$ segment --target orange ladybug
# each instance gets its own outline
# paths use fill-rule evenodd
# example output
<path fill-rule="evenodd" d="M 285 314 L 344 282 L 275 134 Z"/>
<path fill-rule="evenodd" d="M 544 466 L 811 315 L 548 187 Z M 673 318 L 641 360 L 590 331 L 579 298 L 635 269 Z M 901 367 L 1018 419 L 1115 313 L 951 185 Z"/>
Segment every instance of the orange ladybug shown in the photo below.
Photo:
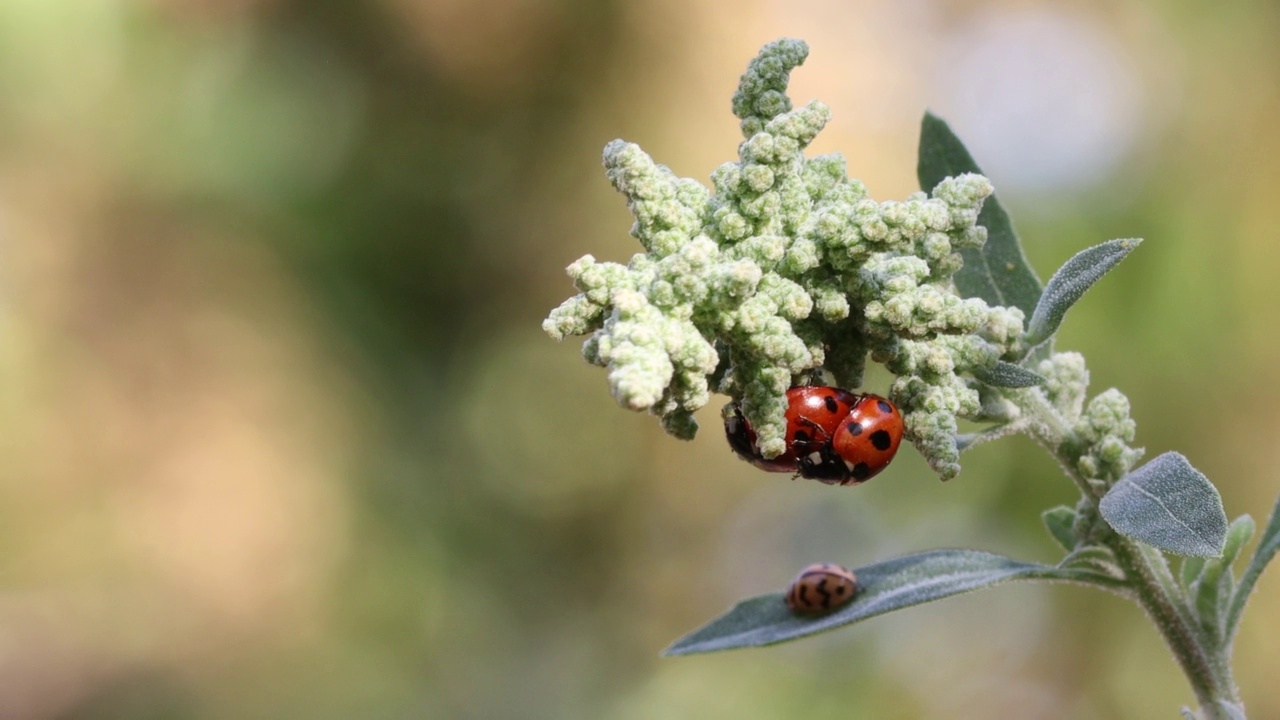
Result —
<path fill-rule="evenodd" d="M 815 452 L 798 459 L 799 475 L 829 484 L 852 485 L 860 484 L 885 469 L 896 455 L 905 429 L 904 420 L 899 410 L 888 400 L 879 396 L 868 394 L 860 397 L 835 429 L 828 443 Z"/>
<path fill-rule="evenodd" d="M 850 602 L 858 590 L 857 578 L 853 572 L 839 565 L 831 563 L 817 563 L 805 567 L 790 584 L 785 595 L 786 604 L 792 612 L 802 614 L 819 614 L 832 611 Z"/>

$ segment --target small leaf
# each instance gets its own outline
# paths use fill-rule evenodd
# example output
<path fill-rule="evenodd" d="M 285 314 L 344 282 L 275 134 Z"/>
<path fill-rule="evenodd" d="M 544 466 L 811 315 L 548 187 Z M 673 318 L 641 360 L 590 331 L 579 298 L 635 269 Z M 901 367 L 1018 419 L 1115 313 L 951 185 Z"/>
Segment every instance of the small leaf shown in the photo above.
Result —
<path fill-rule="evenodd" d="M 1100 515 L 1118 532 L 1162 550 L 1185 556 L 1215 557 L 1221 555 L 1224 546 L 1227 523 L 1221 499 L 1216 488 L 1179 453 L 1166 452 L 1134 471 L 1114 485 L 1099 504 Z"/>
<path fill-rule="evenodd" d="M 1222 638 L 1222 620 L 1230 600 L 1233 581 L 1230 572 L 1224 572 L 1227 568 L 1217 559 L 1208 559 L 1196 587 L 1196 591 L 1193 599 L 1196 615 L 1199 619 L 1201 627 L 1215 642 Z"/>
<path fill-rule="evenodd" d="M 1195 577 L 1189 581 L 1186 576 L 1192 571 L 1184 560 L 1182 581 L 1194 601 L 1196 613 L 1204 630 L 1215 640 L 1221 640 L 1226 629 L 1225 620 L 1229 613 L 1234 589 L 1234 576 L 1230 570 L 1243 546 L 1252 536 L 1256 528 L 1252 518 L 1246 514 L 1233 521 L 1228 529 L 1222 557 L 1214 559 L 1200 559 Z"/>
<path fill-rule="evenodd" d="M 957 450 L 963 452 L 978 445 L 1006 437 L 1019 431 L 1020 425 L 1013 423 L 1006 422 L 999 425 L 995 425 L 976 432 L 956 434 L 955 439 Z"/>
<path fill-rule="evenodd" d="M 664 651 L 664 655 L 683 655 L 778 643 L 818 633 L 893 611 L 1013 580 L 1064 580 L 1091 583 L 1096 582 L 1090 574 L 1017 561 L 1000 555 L 973 550 L 936 550 L 902 557 L 855 569 L 859 589 L 851 603 L 829 614 L 817 617 L 799 616 L 789 612 L 781 593 L 772 593 L 741 601 L 726 613 L 674 643 Z"/>
<path fill-rule="evenodd" d="M 1075 548 L 1078 543 L 1078 539 L 1073 528 L 1076 518 L 1075 510 L 1066 506 L 1058 506 L 1042 513 L 1042 520 L 1049 532 L 1062 548 L 1069 552 Z"/>
<path fill-rule="evenodd" d="M 1203 557 L 1184 557 L 1181 563 L 1179 575 L 1180 581 L 1183 587 L 1189 592 L 1192 590 L 1194 583 L 1198 582 L 1207 560 Z"/>
<path fill-rule="evenodd" d="M 1229 564 L 1223 562 L 1221 558 L 1207 559 L 1194 587 L 1195 592 L 1192 597 L 1194 608 L 1202 629 L 1216 642 L 1222 638 L 1223 620 L 1228 610 L 1234 583 L 1234 579 L 1229 569 Z"/>
<path fill-rule="evenodd" d="M 1231 524 L 1228 529 L 1221 562 L 1228 566 L 1233 565 L 1240 552 L 1256 532 L 1256 524 L 1248 514 L 1244 514 L 1235 519 Z"/>
<path fill-rule="evenodd" d="M 1030 370 L 1015 364 L 997 360 L 992 366 L 976 368 L 973 372 L 974 377 L 986 384 L 994 387 L 1015 388 L 1024 388 L 1042 384 L 1046 382 L 1045 378 Z"/>
<path fill-rule="evenodd" d="M 970 448 L 987 441 L 988 437 L 994 433 L 988 431 L 965 433 L 956 435 L 956 447 L 959 452 L 964 452 Z"/>
<path fill-rule="evenodd" d="M 1249 564 L 1243 573 L 1234 592 L 1224 625 L 1226 638 L 1229 642 L 1238 628 L 1238 624 L 1245 605 L 1260 575 L 1280 548 L 1280 499 L 1279 497 L 1260 539 L 1259 543 Z"/>
<path fill-rule="evenodd" d="M 1114 553 L 1106 547 L 1093 545 L 1082 547 L 1074 550 L 1070 553 L 1058 564 L 1058 568 L 1087 571 L 1095 575 L 1106 579 L 1108 584 L 1123 583 L 1126 578 L 1126 574 L 1123 568 L 1117 563 Z"/>
<path fill-rule="evenodd" d="M 1026 317 L 1030 317 L 1040 297 L 1042 284 L 1028 263 L 1008 215 L 999 202 L 996 195 L 986 199 L 977 223 L 988 230 L 987 242 L 980 248 L 965 248 L 960 251 L 965 264 L 953 277 L 961 296 L 981 298 L 989 304 L 1022 308 Z M 971 172 L 982 172 L 966 148 L 944 120 L 926 111 L 921 128 L 917 173 L 921 189 L 927 192 L 933 190 L 943 179 Z"/>
<path fill-rule="evenodd" d="M 1050 338 L 1059 327 L 1068 309 L 1077 302 L 1092 285 L 1113 268 L 1141 243 L 1141 239 L 1122 239 L 1109 241 L 1082 251 L 1071 258 L 1050 279 L 1038 301 L 1027 328 L 1026 341 L 1028 345 L 1035 346 Z"/>

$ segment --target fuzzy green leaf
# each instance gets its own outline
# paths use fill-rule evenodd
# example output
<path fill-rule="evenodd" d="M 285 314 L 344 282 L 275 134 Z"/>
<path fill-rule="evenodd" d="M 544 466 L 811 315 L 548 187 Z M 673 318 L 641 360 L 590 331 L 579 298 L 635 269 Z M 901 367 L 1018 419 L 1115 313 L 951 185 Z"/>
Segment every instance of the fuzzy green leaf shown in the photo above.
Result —
<path fill-rule="evenodd" d="M 1022 309 L 1027 318 L 1031 316 L 1041 295 L 1042 284 L 1028 263 L 1009 216 L 994 194 L 985 201 L 977 223 L 987 229 L 987 242 L 980 248 L 961 249 L 964 264 L 954 277 L 955 285 L 963 297 L 979 297 L 991 305 L 1013 306 Z M 968 173 L 982 172 L 967 149 L 945 121 L 927 111 L 922 121 L 917 172 L 920 188 L 928 193 L 946 178 Z"/>
<path fill-rule="evenodd" d="M 1221 555 L 1226 537 L 1227 522 L 1221 499 L 1216 488 L 1179 453 L 1167 452 L 1140 467 L 1115 484 L 1099 503 L 1100 514 L 1116 531 L 1159 549 L 1185 556 L 1217 557 Z"/>
<path fill-rule="evenodd" d="M 1234 592 L 1224 624 L 1226 640 L 1230 641 L 1237 629 L 1241 615 L 1249 597 L 1260 575 L 1280 548 L 1280 499 L 1279 497 L 1260 539 L 1259 543 L 1249 564 L 1242 575 Z"/>
<path fill-rule="evenodd" d="M 1225 622 L 1234 591 L 1234 577 L 1230 569 L 1242 547 L 1254 533 L 1255 526 L 1251 516 L 1243 515 L 1232 522 L 1228 529 L 1222 557 L 1205 560 L 1196 580 L 1187 587 L 1191 590 L 1196 612 L 1203 630 L 1216 640 L 1223 638 L 1226 627 Z"/>
<path fill-rule="evenodd" d="M 1042 520 L 1047 529 L 1052 536 L 1064 550 L 1069 552 L 1075 548 L 1078 542 L 1073 526 L 1076 519 L 1076 511 L 1068 506 L 1059 506 L 1042 512 Z"/>
<path fill-rule="evenodd" d="M 1092 574 L 1017 561 L 1007 557 L 975 550 L 936 550 L 902 557 L 855 569 L 859 588 L 852 602 L 828 614 L 814 617 L 796 615 L 789 611 L 781 593 L 772 593 L 741 601 L 726 613 L 677 641 L 664 651 L 664 655 L 682 655 L 773 644 L 807 636 L 890 612 L 1013 580 L 1059 580 L 1097 583 Z"/>
<path fill-rule="evenodd" d="M 1113 552 L 1104 546 L 1088 545 L 1073 550 L 1059 562 L 1058 567 L 1075 571 L 1089 572 L 1097 579 L 1103 580 L 1102 584 L 1106 585 L 1115 591 L 1122 591 L 1115 584 L 1124 584 L 1126 576 L 1124 569 L 1119 566 Z"/>
<path fill-rule="evenodd" d="M 1179 578 L 1180 582 L 1185 589 L 1189 592 L 1198 581 L 1206 563 L 1206 558 L 1202 557 L 1184 557 L 1180 565 Z"/>
<path fill-rule="evenodd" d="M 1234 563 L 1240 552 L 1256 532 L 1256 524 L 1248 514 L 1244 514 L 1233 520 L 1228 530 L 1222 560 L 1228 567 Z"/>
<path fill-rule="evenodd" d="M 1026 341 L 1029 345 L 1035 346 L 1051 337 L 1059 327 L 1068 309 L 1077 302 L 1092 285 L 1113 268 L 1141 243 L 1141 239 L 1123 239 L 1109 241 L 1082 251 L 1071 258 L 1055 273 L 1046 286 L 1034 310 L 1027 328 Z"/>
<path fill-rule="evenodd" d="M 1216 642 L 1220 641 L 1222 634 L 1222 619 L 1229 601 L 1232 588 L 1232 577 L 1218 561 L 1214 559 L 1207 562 L 1199 582 L 1196 586 L 1196 593 L 1192 599 L 1196 615 L 1199 620 L 1202 631 Z"/>
<path fill-rule="evenodd" d="M 978 368 L 973 371 L 974 378 L 992 387 L 1015 388 L 1031 387 L 1045 383 L 1046 379 L 1033 371 L 1014 364 L 1003 361 L 998 361 L 991 366 Z"/>

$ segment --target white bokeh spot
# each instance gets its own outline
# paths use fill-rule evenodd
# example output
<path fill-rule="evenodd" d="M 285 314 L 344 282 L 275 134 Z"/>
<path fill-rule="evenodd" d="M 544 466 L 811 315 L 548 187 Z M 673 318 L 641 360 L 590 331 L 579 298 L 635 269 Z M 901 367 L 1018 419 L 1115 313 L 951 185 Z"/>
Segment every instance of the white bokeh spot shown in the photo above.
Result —
<path fill-rule="evenodd" d="M 929 95 L 938 101 L 937 111 L 952 123 L 986 173 L 998 179 L 1006 193 L 1042 194 L 1084 188 L 1104 181 L 1136 150 L 1149 101 L 1132 58 L 1097 18 L 1046 9 L 1013 14 L 987 14 L 955 30 L 948 47 L 937 59 L 937 88 Z"/>

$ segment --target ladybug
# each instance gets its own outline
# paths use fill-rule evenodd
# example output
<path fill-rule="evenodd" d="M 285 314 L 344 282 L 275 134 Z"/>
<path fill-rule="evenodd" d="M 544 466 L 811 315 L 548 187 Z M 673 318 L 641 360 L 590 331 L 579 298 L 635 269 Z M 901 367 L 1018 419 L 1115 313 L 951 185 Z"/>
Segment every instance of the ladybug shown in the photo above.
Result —
<path fill-rule="evenodd" d="M 816 614 L 829 612 L 850 602 L 858 591 L 857 579 L 853 572 L 839 565 L 831 563 L 817 563 L 805 567 L 790 584 L 785 595 L 785 602 L 792 612 L 800 614 Z"/>
<path fill-rule="evenodd" d="M 899 447 L 905 427 L 902 415 L 892 403 L 883 397 L 868 394 L 860 397 L 849 413 L 834 430 L 829 442 L 798 458 L 798 471 L 801 476 L 829 484 L 854 485 L 862 483 L 885 469 L 893 459 Z"/>
<path fill-rule="evenodd" d="M 799 458 L 818 451 L 831 440 L 842 420 L 846 419 L 861 396 L 839 388 L 824 386 L 795 386 L 787 391 L 788 407 L 785 414 L 787 425 L 785 440 L 787 449 L 783 454 L 771 459 L 764 458 L 756 447 L 756 435 L 736 404 L 725 420 L 725 430 L 729 444 L 738 456 L 766 472 L 800 472 Z"/>

